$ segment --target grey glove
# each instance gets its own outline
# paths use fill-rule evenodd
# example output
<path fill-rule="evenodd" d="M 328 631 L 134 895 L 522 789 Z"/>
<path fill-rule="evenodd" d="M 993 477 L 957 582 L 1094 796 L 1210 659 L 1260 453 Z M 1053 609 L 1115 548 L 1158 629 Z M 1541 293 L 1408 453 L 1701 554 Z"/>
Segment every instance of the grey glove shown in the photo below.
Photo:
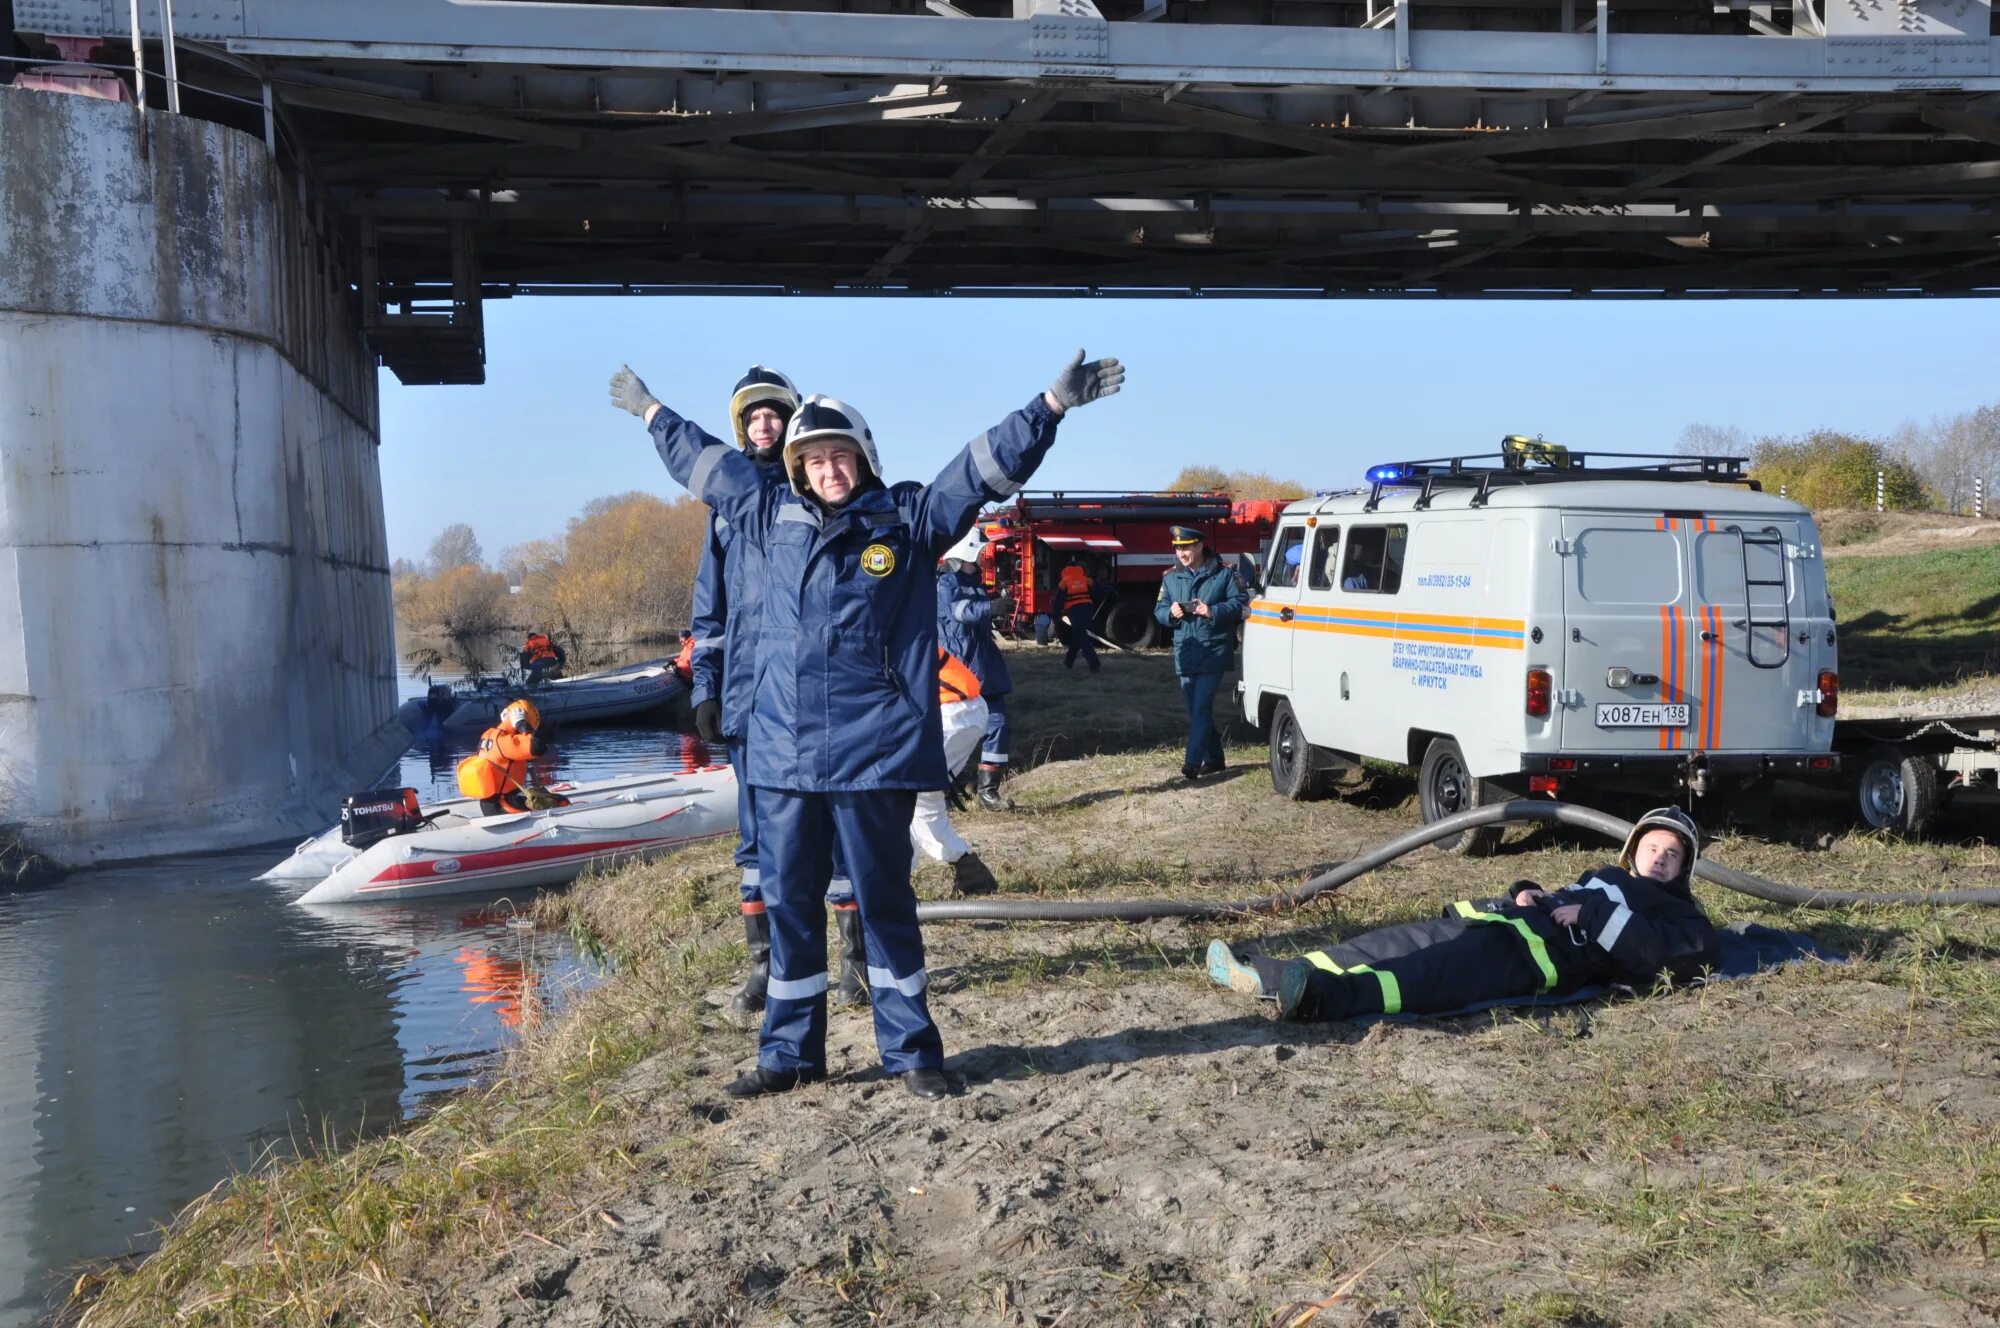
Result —
<path fill-rule="evenodd" d="M 610 384 L 611 404 L 643 419 L 648 410 L 660 404 L 650 393 L 643 381 L 627 366 L 621 366 L 620 370 L 611 377 Z"/>
<path fill-rule="evenodd" d="M 1049 393 L 1063 410 L 1068 410 L 1116 393 L 1121 389 L 1125 371 L 1116 358 L 1106 358 L 1084 363 L 1084 350 L 1079 349 L 1049 388 Z"/>

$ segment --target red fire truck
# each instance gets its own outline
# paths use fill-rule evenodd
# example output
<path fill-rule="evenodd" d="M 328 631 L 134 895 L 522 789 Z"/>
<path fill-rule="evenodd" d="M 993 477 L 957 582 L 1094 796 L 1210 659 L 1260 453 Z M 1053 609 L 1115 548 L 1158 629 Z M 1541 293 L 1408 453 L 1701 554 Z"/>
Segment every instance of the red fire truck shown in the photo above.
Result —
<path fill-rule="evenodd" d="M 1203 530 L 1219 556 L 1238 562 L 1248 577 L 1271 537 L 1283 500 L 1234 501 L 1228 493 L 1119 492 L 1023 492 L 1013 505 L 987 513 L 981 520 L 989 542 L 982 555 L 986 584 L 995 597 L 996 627 L 1015 636 L 1031 631 L 1038 614 L 1057 616 L 1055 593 L 1060 570 L 1075 557 L 1098 584 L 1110 588 L 1097 602 L 1096 632 L 1128 649 L 1153 643 L 1158 629 L 1153 613 L 1162 575 L 1175 561 L 1169 535 L 1170 525 L 1187 525 Z"/>

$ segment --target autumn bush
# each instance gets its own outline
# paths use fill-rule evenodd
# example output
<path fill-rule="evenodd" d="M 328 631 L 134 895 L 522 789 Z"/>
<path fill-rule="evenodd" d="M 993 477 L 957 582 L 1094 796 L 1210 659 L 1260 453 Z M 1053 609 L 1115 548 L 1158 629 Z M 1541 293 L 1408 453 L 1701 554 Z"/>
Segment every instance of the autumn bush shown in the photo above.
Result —
<path fill-rule="evenodd" d="M 520 577 L 521 591 L 515 617 L 549 625 L 568 640 L 606 642 L 672 640 L 691 619 L 693 585 L 706 530 L 707 508 L 689 497 L 669 502 L 647 493 L 632 492 L 591 501 L 561 535 L 510 549 L 501 562 Z"/>
<path fill-rule="evenodd" d="M 1878 473 L 1882 473 L 1885 507 L 1901 510 L 1930 508 L 1935 502 L 1915 468 L 1892 453 L 1883 443 L 1830 430 L 1820 430 L 1793 438 L 1760 439 L 1751 457 L 1751 474 L 1767 492 L 1780 493 L 1813 509 L 1874 507 Z"/>

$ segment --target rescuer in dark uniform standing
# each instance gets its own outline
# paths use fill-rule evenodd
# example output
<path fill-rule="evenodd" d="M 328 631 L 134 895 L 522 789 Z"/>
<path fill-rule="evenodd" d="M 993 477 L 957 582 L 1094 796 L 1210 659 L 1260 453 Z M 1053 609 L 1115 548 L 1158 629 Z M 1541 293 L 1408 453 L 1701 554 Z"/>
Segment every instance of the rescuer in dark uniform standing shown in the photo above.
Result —
<path fill-rule="evenodd" d="M 981 805 L 991 811 L 1007 811 L 1012 806 L 999 789 L 1009 762 L 1010 727 L 1006 703 L 1013 686 L 1005 655 L 994 639 L 992 600 L 984 585 L 979 559 L 985 536 L 976 527 L 945 555 L 937 580 L 937 621 L 940 643 L 951 654 L 962 660 L 978 679 L 988 713 L 977 773 L 977 796 Z"/>
<path fill-rule="evenodd" d="M 1155 611 L 1157 621 L 1172 633 L 1174 662 L 1189 717 L 1189 731 L 1182 774 L 1190 780 L 1219 773 L 1225 768 L 1222 741 L 1214 723 L 1213 702 L 1222 678 L 1235 663 L 1235 631 L 1242 621 L 1249 602 L 1248 590 L 1235 571 L 1206 549 L 1204 533 L 1191 527 L 1171 526 L 1170 539 L 1179 565 L 1166 571 Z"/>
<path fill-rule="evenodd" d="M 733 1097 L 783 1092 L 825 1076 L 827 965 L 822 898 L 830 843 L 837 837 L 854 878 L 867 953 L 876 1036 L 885 1068 L 924 1100 L 948 1096 L 941 1040 L 926 1003 L 927 975 L 911 877 L 909 828 L 918 792 L 946 787 L 938 697 L 935 562 L 969 527 L 981 505 L 1014 495 L 1040 465 L 1065 411 L 1118 391 L 1124 373 L 1114 359 L 1085 364 L 1080 351 L 1048 390 L 969 443 L 929 484 L 885 484 L 872 436 L 858 410 L 836 399 L 814 396 L 804 401 L 788 426 L 782 477 L 718 445 L 656 399 L 627 367 L 611 380 L 612 403 L 644 419 L 671 474 L 765 551 L 766 579 L 745 775 L 756 788 L 759 849 L 772 925 L 772 968 L 757 1066 L 726 1087 Z"/>
<path fill-rule="evenodd" d="M 737 777 L 739 841 L 734 857 L 740 873 L 740 900 L 751 969 L 729 1002 L 732 1012 L 745 1015 L 763 1010 L 766 998 L 771 946 L 759 859 L 754 790 L 746 776 L 745 737 L 757 652 L 756 644 L 765 570 L 763 551 L 712 510 L 694 589 L 690 700 L 700 738 L 727 744 Z M 746 372 L 733 391 L 729 409 L 737 447 L 754 463 L 778 473 L 785 429 L 801 400 L 790 378 L 759 364 Z M 843 950 L 841 976 L 833 994 L 838 1004 L 866 999 L 862 942 L 852 886 L 836 856 L 826 899 L 834 908 Z"/>

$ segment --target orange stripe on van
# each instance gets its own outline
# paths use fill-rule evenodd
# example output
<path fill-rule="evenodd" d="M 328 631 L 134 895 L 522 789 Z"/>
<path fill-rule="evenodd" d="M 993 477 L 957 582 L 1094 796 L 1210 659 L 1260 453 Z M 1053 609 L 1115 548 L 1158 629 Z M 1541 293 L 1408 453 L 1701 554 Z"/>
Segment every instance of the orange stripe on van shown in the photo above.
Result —
<path fill-rule="evenodd" d="M 1660 635 L 1662 654 L 1660 681 L 1663 703 L 1671 702 L 1672 668 L 1673 659 L 1671 642 L 1673 605 L 1663 605 L 1659 608 L 1661 627 Z M 1668 749 L 1670 729 L 1662 725 L 1657 732 L 1658 747 L 1663 750 Z"/>
<path fill-rule="evenodd" d="M 1719 747 L 1723 700 L 1724 658 L 1724 624 L 1719 607 L 1711 606 L 1706 611 L 1709 619 L 1708 628 L 1714 639 L 1706 643 L 1706 665 L 1708 673 L 1705 683 L 1704 747 Z"/>

